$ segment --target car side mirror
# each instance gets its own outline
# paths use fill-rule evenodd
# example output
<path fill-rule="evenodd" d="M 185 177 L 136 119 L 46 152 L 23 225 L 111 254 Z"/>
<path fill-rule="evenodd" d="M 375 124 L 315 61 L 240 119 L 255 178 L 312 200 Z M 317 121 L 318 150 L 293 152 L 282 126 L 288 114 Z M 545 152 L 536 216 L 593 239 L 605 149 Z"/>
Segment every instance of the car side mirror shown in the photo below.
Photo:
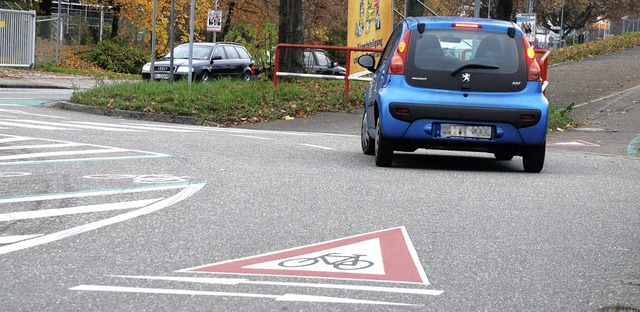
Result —
<path fill-rule="evenodd" d="M 337 67 L 338 65 L 338 63 L 337 62 L 333 62 L 331 65 L 333 66 L 331 67 Z"/>
<path fill-rule="evenodd" d="M 372 72 L 375 72 L 375 58 L 370 54 L 366 54 L 358 57 L 357 61 L 359 65 L 363 67 Z"/>
<path fill-rule="evenodd" d="M 211 59 L 210 63 L 213 64 L 215 60 L 221 60 L 222 58 L 222 56 L 215 56 Z"/>

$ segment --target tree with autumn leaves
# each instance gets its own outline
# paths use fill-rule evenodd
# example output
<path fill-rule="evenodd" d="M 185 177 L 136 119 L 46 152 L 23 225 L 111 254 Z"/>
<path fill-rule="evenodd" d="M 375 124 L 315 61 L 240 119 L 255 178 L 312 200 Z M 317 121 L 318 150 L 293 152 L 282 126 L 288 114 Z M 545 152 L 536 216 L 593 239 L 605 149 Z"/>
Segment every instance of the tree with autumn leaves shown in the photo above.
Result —
<path fill-rule="evenodd" d="M 217 38 L 235 41 L 242 40 L 249 44 L 268 49 L 266 42 L 281 42 L 319 44 L 346 45 L 347 12 L 347 0 L 218 0 L 218 9 L 223 11 L 223 19 L 224 31 Z M 559 26 L 562 18 L 564 35 L 576 29 L 587 27 L 602 19 L 616 20 L 625 15 L 636 16 L 640 15 L 640 0 L 532 0 L 539 25 L 550 29 L 554 26 Z M 118 22 L 124 19 L 137 28 L 151 30 L 153 0 L 83 0 L 84 3 L 111 7 L 116 17 L 112 25 L 112 38 L 118 37 Z M 481 0 L 481 17 L 486 17 L 489 12 L 492 18 L 514 20 L 516 13 L 526 12 L 529 0 Z M 169 48 L 169 30 L 170 0 L 157 1 L 157 53 L 167 53 Z M 421 1 L 439 15 L 459 15 L 464 12 L 468 15 L 473 12 L 474 0 L 425 0 Z M 174 31 L 177 41 L 186 42 L 189 38 L 189 17 L 191 0 L 174 0 L 176 14 Z M 208 11 L 213 9 L 214 0 L 196 0 L 195 41 L 210 41 L 213 35 L 206 31 L 206 26 Z M 396 10 L 400 12 L 404 11 L 402 7 L 406 4 L 410 15 L 431 15 L 414 0 L 395 0 Z M 40 12 L 51 12 L 51 0 L 39 0 Z M 560 9 L 564 1 L 564 16 Z M 283 31 L 283 27 L 297 31 Z M 288 38 L 286 34 L 295 35 Z"/>

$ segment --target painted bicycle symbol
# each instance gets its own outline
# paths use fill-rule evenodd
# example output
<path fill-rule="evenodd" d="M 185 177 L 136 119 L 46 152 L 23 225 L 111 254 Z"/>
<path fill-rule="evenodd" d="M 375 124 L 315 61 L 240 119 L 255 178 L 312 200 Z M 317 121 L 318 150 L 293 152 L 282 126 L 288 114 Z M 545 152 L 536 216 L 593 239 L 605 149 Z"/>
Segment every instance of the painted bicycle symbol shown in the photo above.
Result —
<path fill-rule="evenodd" d="M 372 266 L 374 263 L 370 261 L 361 259 L 364 255 L 355 254 L 351 255 L 345 255 L 338 253 L 329 253 L 317 257 L 289 259 L 278 263 L 279 266 L 292 268 L 293 267 L 303 267 L 315 265 L 321 261 L 326 265 L 329 265 L 338 270 L 358 270 L 367 268 Z"/>
<path fill-rule="evenodd" d="M 138 175 L 131 174 L 99 174 L 95 175 L 89 175 L 82 177 L 89 179 L 107 180 L 124 179 L 131 179 L 135 183 L 149 184 L 152 183 L 176 183 L 185 182 L 192 178 L 188 177 L 182 177 L 165 174 Z"/>

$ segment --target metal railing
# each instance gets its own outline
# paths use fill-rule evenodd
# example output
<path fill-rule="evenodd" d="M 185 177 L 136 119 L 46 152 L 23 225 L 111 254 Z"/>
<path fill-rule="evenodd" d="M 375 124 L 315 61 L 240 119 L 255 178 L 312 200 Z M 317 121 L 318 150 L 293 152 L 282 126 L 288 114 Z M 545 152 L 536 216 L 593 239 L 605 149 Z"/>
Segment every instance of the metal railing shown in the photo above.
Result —
<path fill-rule="evenodd" d="M 4 10 L 0 9 L 0 66 L 11 67 L 32 67 L 35 62 L 35 41 L 36 11 L 26 11 Z"/>
<path fill-rule="evenodd" d="M 349 97 L 349 80 L 367 80 L 366 78 L 362 78 L 357 74 L 349 75 L 351 68 L 351 52 L 368 52 L 381 53 L 383 49 L 377 48 L 359 48 L 353 47 L 331 46 L 297 44 L 289 44 L 284 43 L 276 45 L 275 51 L 274 82 L 274 87 L 278 87 L 278 77 L 293 77 L 310 78 L 331 79 L 344 80 L 345 84 L 345 98 L 348 103 Z M 300 73 L 282 72 L 279 71 L 279 65 L 280 49 L 283 48 L 291 48 L 314 49 L 333 50 L 346 51 L 346 64 L 345 66 L 347 75 L 343 76 L 325 75 Z"/>
<path fill-rule="evenodd" d="M 542 86 L 543 93 L 547 94 L 546 93 L 546 89 L 548 85 L 547 77 L 548 73 L 548 58 L 550 54 L 551 50 L 538 49 L 534 49 L 536 56 L 536 60 L 538 63 L 540 67 L 541 73 L 541 78 L 543 82 L 543 88 Z"/>

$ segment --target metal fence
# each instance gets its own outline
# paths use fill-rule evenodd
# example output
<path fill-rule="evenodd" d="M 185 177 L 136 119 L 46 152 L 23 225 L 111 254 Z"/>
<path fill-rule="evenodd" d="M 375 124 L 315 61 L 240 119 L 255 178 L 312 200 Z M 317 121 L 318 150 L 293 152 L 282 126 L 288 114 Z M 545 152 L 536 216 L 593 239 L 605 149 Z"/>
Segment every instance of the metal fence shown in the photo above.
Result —
<path fill-rule="evenodd" d="M 0 9 L 0 66 L 23 67 L 30 67 L 34 66 L 35 60 L 35 39 L 36 17 L 35 11 L 24 11 L 6 10 Z"/>

